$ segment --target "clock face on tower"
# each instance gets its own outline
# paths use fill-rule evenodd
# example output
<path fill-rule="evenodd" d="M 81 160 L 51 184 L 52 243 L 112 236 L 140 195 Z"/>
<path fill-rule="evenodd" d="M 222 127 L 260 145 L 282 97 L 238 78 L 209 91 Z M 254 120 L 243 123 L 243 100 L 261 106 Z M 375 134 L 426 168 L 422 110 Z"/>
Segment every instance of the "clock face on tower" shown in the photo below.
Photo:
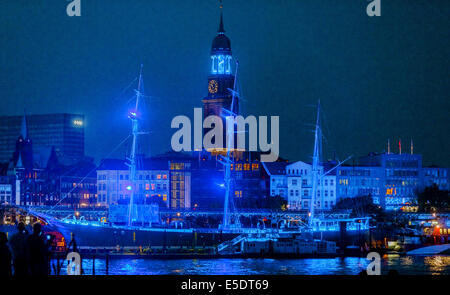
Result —
<path fill-rule="evenodd" d="M 208 89 L 211 94 L 217 93 L 218 91 L 218 85 L 217 81 L 213 80 L 210 80 L 209 82 Z"/>

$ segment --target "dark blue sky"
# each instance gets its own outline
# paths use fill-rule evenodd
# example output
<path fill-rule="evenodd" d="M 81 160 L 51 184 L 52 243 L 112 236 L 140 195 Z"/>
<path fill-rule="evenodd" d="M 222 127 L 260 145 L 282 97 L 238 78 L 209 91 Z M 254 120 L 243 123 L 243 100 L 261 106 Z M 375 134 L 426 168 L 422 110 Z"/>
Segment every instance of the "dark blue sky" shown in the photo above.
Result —
<path fill-rule="evenodd" d="M 423 154 L 425 162 L 450 166 L 449 148 L 450 104 L 449 52 L 450 2 L 438 0 L 382 0 L 382 17 L 369 18 L 365 11 L 368 0 L 341 1 L 321 0 L 248 1 L 224 0 L 224 20 L 226 32 L 232 43 L 233 56 L 240 60 L 240 85 L 246 101 L 243 108 L 246 114 L 280 116 L 280 154 L 292 160 L 308 160 L 312 152 L 313 138 L 310 128 L 316 114 L 313 106 L 320 97 L 325 114 L 326 150 L 329 156 L 334 149 L 341 159 L 350 154 L 363 155 L 371 151 L 384 151 L 388 137 L 393 143 L 401 137 L 408 148 L 410 137 L 414 140 L 415 152 Z M 207 80 L 211 42 L 216 33 L 219 19 L 218 1 L 212 0 L 82 0 L 82 16 L 69 18 L 65 12 L 67 0 L 1 0 L 0 5 L 0 79 L 1 115 L 21 114 L 25 107 L 29 113 L 69 112 L 86 114 L 86 153 L 98 159 L 106 156 L 131 130 L 125 114 L 130 92 L 120 95 L 137 74 L 139 63 L 144 63 L 145 91 L 150 97 L 146 102 L 146 127 L 153 132 L 142 140 L 152 143 L 152 155 L 170 149 L 170 120 L 180 114 L 192 116 L 193 107 L 201 107 L 201 100 L 207 93 Z M 123 155 L 125 147 L 116 155 Z"/>

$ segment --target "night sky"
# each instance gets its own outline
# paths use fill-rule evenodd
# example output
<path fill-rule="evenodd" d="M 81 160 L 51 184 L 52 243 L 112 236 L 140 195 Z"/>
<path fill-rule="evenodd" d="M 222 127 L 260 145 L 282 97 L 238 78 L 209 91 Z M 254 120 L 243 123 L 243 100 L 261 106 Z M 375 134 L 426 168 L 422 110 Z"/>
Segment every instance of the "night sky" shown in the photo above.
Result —
<path fill-rule="evenodd" d="M 315 117 L 315 104 L 320 98 L 324 112 L 324 150 L 329 158 L 335 151 L 340 160 L 351 154 L 356 156 L 385 151 L 387 138 L 391 138 L 391 149 L 397 153 L 396 141 L 401 137 L 405 151 L 409 151 L 409 141 L 413 138 L 415 152 L 423 154 L 425 163 L 449 166 L 450 86 L 449 64 L 450 50 L 450 2 L 441 0 L 382 0 L 382 16 L 369 18 L 366 14 L 367 0 L 306 0 L 255 1 L 224 0 L 224 21 L 226 34 L 231 40 L 233 55 L 240 63 L 240 85 L 245 102 L 243 108 L 244 114 L 280 116 L 280 154 L 291 160 L 309 160 L 313 149 L 312 125 Z M 130 123 L 126 117 L 127 109 L 132 92 L 127 87 L 137 75 L 140 63 L 144 63 L 145 105 L 145 128 L 151 131 L 150 135 L 143 137 L 145 152 L 155 154 L 170 150 L 170 139 L 174 131 L 170 127 L 171 119 L 178 114 L 192 116 L 194 107 L 202 107 L 201 99 L 207 94 L 207 78 L 210 68 L 210 46 L 218 28 L 219 16 L 218 0 L 82 0 L 82 17 L 67 17 L 65 0 L 1 0 L 0 5 L 0 115 L 22 115 L 24 107 L 29 114 L 61 112 L 86 114 L 86 154 L 99 159 L 107 156 L 130 132 Z M 123 156 L 126 149 L 124 145 L 114 156 Z"/>

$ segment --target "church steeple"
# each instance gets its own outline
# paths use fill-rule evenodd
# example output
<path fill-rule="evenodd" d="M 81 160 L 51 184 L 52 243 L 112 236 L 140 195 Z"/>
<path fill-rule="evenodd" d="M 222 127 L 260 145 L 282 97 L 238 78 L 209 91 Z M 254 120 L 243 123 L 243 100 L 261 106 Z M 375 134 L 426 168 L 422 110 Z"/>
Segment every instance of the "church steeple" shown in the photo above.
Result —
<path fill-rule="evenodd" d="M 231 61 L 232 57 L 231 48 L 231 43 L 229 38 L 225 34 L 223 22 L 223 7 L 221 3 L 220 8 L 220 19 L 219 28 L 217 32 L 217 36 L 213 40 L 211 50 L 211 74 L 231 75 Z"/>
<path fill-rule="evenodd" d="M 226 33 L 225 32 L 223 24 L 223 5 L 220 5 L 220 23 L 218 31 L 219 35 L 220 33 L 222 34 Z"/>
<path fill-rule="evenodd" d="M 33 168 L 33 157 L 32 142 L 29 136 L 28 131 L 27 120 L 25 110 L 23 118 L 22 116 L 22 121 L 20 133 L 18 138 L 16 142 L 16 147 L 12 159 L 13 164 L 17 167 L 21 167 L 31 171 Z"/>
<path fill-rule="evenodd" d="M 212 42 L 210 57 L 211 59 L 211 71 L 208 77 L 208 95 L 202 100 L 203 104 L 203 115 L 205 118 L 212 115 L 224 118 L 222 113 L 223 109 L 230 110 L 232 101 L 232 96 L 230 90 L 234 88 L 234 77 L 231 66 L 232 55 L 230 39 L 225 34 L 223 15 L 223 7 L 221 2 L 220 4 L 220 18 L 217 33 Z M 233 108 L 237 109 L 237 102 Z M 222 125 L 225 126 L 225 121 Z M 208 131 L 205 128 L 204 132 Z"/>
<path fill-rule="evenodd" d="M 22 118 L 21 131 L 20 135 L 24 140 L 27 139 L 28 139 L 28 131 L 26 117 L 26 113 L 24 109 L 24 114 Z"/>

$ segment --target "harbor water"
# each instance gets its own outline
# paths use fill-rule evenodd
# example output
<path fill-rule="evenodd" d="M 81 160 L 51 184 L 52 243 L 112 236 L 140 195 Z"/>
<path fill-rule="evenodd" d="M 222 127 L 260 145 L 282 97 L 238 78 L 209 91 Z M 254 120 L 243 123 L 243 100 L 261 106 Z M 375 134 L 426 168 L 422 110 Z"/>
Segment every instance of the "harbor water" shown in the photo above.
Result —
<path fill-rule="evenodd" d="M 230 259 L 226 258 L 216 259 L 181 259 L 169 260 L 121 258 L 108 259 L 108 275 L 115 275 L 230 275 L 356 275 L 367 268 L 369 262 L 366 258 L 354 257 L 344 258 L 322 258 L 300 259 L 265 259 L 261 258 L 253 259 Z M 450 275 L 450 256 L 410 256 L 389 255 L 382 257 L 381 268 L 381 274 L 387 274 L 391 270 L 395 270 L 401 275 Z M 83 259 L 83 273 L 91 276 L 95 267 L 95 275 L 106 275 L 106 260 L 96 258 L 94 267 L 92 259 Z M 62 275 L 66 274 L 66 263 L 61 270 Z"/>

